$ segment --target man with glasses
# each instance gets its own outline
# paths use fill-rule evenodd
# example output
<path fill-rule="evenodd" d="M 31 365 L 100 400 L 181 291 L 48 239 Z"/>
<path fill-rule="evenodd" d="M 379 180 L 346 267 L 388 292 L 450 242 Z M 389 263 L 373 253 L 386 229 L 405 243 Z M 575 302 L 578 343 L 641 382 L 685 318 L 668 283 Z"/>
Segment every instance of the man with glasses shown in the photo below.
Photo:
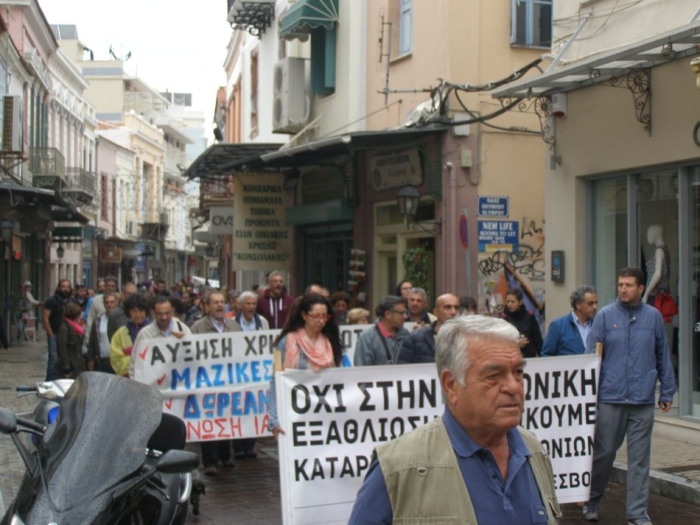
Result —
<path fill-rule="evenodd" d="M 397 296 L 387 296 L 381 301 L 376 310 L 378 320 L 374 327 L 363 332 L 359 337 L 355 349 L 354 366 L 367 366 L 391 364 L 396 363 L 404 340 L 408 335 L 407 330 L 403 327 L 407 310 L 407 303 L 404 298 Z"/>

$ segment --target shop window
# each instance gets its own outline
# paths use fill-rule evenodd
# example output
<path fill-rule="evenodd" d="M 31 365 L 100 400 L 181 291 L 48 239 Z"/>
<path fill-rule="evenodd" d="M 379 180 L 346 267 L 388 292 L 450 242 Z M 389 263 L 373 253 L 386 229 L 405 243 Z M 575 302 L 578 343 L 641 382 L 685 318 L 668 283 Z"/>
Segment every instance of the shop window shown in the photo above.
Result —
<path fill-rule="evenodd" d="M 592 191 L 593 209 L 591 214 L 593 232 L 593 283 L 597 289 L 600 306 L 615 301 L 617 288 L 617 277 L 621 269 L 628 265 L 628 203 L 627 176 L 592 182 Z"/>
<path fill-rule="evenodd" d="M 323 95 L 328 95 L 335 92 L 336 82 L 336 49 L 337 29 L 335 26 L 330 30 L 320 27 L 311 31 L 311 88 L 313 93 Z"/>
<path fill-rule="evenodd" d="M 512 0 L 511 29 L 511 43 L 517 46 L 540 47 L 548 48 L 551 46 L 552 32 L 552 0 Z"/>

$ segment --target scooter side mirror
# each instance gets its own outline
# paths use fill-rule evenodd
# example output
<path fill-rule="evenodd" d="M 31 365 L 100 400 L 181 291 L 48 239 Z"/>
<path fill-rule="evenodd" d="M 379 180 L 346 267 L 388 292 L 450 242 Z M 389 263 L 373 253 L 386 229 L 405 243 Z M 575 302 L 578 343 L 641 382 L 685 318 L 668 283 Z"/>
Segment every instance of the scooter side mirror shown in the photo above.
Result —
<path fill-rule="evenodd" d="M 4 434 L 9 434 L 17 432 L 17 418 L 14 412 L 8 409 L 4 408 L 0 408 L 0 432 Z"/>
<path fill-rule="evenodd" d="M 193 471 L 199 466 L 199 458 L 198 454 L 192 452 L 173 449 L 165 453 L 158 461 L 155 467 L 157 471 L 167 474 L 181 474 Z"/>

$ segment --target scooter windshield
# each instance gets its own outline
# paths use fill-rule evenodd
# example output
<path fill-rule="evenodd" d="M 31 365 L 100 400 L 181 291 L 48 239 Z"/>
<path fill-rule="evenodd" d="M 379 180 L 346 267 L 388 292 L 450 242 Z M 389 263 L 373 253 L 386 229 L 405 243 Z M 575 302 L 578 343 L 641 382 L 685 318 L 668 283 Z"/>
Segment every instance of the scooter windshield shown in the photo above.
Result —
<path fill-rule="evenodd" d="M 62 513 L 79 506 L 85 508 L 85 518 L 92 513 L 88 510 L 91 502 L 99 506 L 100 495 L 110 496 L 110 489 L 131 474 L 136 474 L 145 461 L 145 450 L 149 439 L 159 425 L 162 415 L 162 395 L 153 388 L 129 379 L 97 372 L 86 372 L 79 376 L 62 401 L 54 432 L 48 438 L 45 444 L 46 454 L 43 468 L 47 493 L 53 512 Z"/>

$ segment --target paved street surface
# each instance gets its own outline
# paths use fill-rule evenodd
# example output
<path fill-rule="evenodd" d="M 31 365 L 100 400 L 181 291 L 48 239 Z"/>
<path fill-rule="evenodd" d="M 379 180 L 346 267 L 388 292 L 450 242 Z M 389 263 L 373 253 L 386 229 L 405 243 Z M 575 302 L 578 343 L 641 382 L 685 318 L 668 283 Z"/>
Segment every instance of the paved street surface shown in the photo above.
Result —
<path fill-rule="evenodd" d="M 250 525 L 277 525 L 282 523 L 276 442 L 271 438 L 258 441 L 259 458 L 239 460 L 234 469 L 220 469 L 216 477 L 204 477 L 207 493 L 202 499 L 200 516 L 190 516 L 189 524 Z M 10 354 L 0 350 L 0 406 L 11 408 L 17 411 L 30 411 L 36 403 L 33 395 L 17 399 L 14 387 L 18 384 L 32 384 L 43 379 L 46 355 L 45 342 L 32 346 L 14 346 Z M 654 439 L 652 468 L 693 478 L 700 462 L 697 447 L 668 440 Z M 656 525 L 687 524 L 700 524 L 700 507 L 683 503 L 664 497 L 652 495 L 650 501 L 650 515 Z M 9 503 L 18 489 L 24 467 L 10 439 L 0 435 L 0 489 L 5 505 Z M 626 523 L 624 510 L 625 486 L 612 485 L 601 507 L 601 525 Z M 580 518 L 580 506 L 566 504 L 560 525 L 577 525 L 587 523 Z M 624 460 L 624 452 L 617 459 Z"/>

